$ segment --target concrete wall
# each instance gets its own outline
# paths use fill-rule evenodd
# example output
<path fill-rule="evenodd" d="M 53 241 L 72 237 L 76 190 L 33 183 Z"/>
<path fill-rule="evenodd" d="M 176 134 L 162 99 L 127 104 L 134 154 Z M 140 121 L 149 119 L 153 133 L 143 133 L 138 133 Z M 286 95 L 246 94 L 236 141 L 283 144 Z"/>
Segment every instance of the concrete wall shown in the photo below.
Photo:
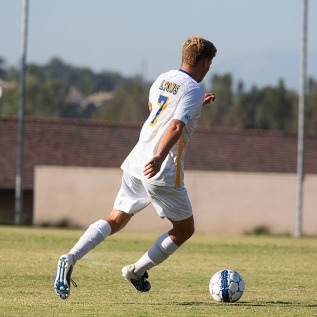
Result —
<path fill-rule="evenodd" d="M 240 234 L 251 231 L 260 227 L 266 227 L 273 233 L 294 235 L 296 214 L 296 198 L 297 182 L 295 174 L 257 174 L 218 172 L 186 171 L 185 181 L 193 207 L 197 232 L 212 234 Z M 75 226 L 86 227 L 95 220 L 105 217 L 111 209 L 118 190 L 120 186 L 122 173 L 120 169 L 37 166 L 35 170 L 34 218 L 34 225 L 67 223 Z M 309 235 L 317 235 L 317 175 L 306 175 L 304 185 L 304 198 L 303 233 Z M 149 206 L 139 214 L 135 216 L 124 230 L 129 231 L 156 231 L 161 232 L 170 228 L 169 222 L 158 217 L 153 208 Z"/>

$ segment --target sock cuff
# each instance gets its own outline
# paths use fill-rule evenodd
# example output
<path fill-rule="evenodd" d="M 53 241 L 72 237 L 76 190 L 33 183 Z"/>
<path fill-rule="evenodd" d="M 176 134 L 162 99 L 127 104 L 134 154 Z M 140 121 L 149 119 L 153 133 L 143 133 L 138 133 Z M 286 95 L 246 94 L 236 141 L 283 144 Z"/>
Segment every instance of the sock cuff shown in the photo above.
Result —
<path fill-rule="evenodd" d="M 111 227 L 109 223 L 106 220 L 102 219 L 101 219 L 92 224 L 92 226 L 94 226 L 99 231 L 101 235 L 105 238 L 111 233 Z"/>
<path fill-rule="evenodd" d="M 178 246 L 173 242 L 168 233 L 165 233 L 157 239 L 157 243 L 161 250 L 165 253 L 169 255 L 173 254 L 178 248 L 180 246 Z"/>

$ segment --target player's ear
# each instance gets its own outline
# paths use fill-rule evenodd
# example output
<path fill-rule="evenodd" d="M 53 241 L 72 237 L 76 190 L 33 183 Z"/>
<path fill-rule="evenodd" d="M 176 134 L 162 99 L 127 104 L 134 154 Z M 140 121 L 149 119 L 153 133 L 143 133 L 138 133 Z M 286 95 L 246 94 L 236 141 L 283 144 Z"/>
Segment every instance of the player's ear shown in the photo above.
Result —
<path fill-rule="evenodd" d="M 206 65 L 211 65 L 212 63 L 212 59 L 208 58 L 206 58 L 203 60 L 205 66 Z"/>

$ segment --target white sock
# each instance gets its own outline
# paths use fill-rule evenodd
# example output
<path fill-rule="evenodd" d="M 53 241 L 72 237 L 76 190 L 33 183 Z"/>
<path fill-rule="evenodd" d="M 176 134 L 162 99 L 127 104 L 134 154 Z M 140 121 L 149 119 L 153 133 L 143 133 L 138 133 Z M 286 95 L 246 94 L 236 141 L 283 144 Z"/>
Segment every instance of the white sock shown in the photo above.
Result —
<path fill-rule="evenodd" d="M 168 233 L 165 233 L 157 239 L 153 245 L 135 264 L 135 271 L 136 275 L 141 276 L 148 270 L 161 263 L 164 261 L 172 254 L 178 249 L 178 246 L 173 242 Z"/>
<path fill-rule="evenodd" d="M 74 246 L 69 253 L 73 256 L 74 264 L 85 255 L 106 238 L 111 232 L 111 228 L 108 222 L 102 219 L 90 225 L 89 227 Z"/>

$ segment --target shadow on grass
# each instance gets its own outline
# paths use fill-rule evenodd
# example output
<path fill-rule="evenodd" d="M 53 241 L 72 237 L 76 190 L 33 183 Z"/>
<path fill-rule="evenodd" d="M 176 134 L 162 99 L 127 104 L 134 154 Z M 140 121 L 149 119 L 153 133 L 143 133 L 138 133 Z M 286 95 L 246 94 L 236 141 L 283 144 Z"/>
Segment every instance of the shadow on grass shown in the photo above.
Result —
<path fill-rule="evenodd" d="M 252 302 L 238 301 L 240 302 L 230 303 L 223 303 L 211 302 L 214 304 L 223 305 L 246 306 L 254 307 L 269 306 L 290 306 L 303 307 L 312 308 L 317 307 L 317 304 L 305 304 L 298 302 L 278 301 L 258 302 Z M 179 303 L 172 303 L 181 306 L 206 306 L 211 304 L 207 302 L 183 302 Z"/>
<path fill-rule="evenodd" d="M 256 303 L 246 302 L 242 302 L 238 303 L 241 305 L 248 306 L 277 306 L 282 305 L 287 306 L 306 307 L 317 307 L 317 304 L 306 304 L 299 302 L 278 301 L 269 301 L 267 302 L 260 302 Z"/>

